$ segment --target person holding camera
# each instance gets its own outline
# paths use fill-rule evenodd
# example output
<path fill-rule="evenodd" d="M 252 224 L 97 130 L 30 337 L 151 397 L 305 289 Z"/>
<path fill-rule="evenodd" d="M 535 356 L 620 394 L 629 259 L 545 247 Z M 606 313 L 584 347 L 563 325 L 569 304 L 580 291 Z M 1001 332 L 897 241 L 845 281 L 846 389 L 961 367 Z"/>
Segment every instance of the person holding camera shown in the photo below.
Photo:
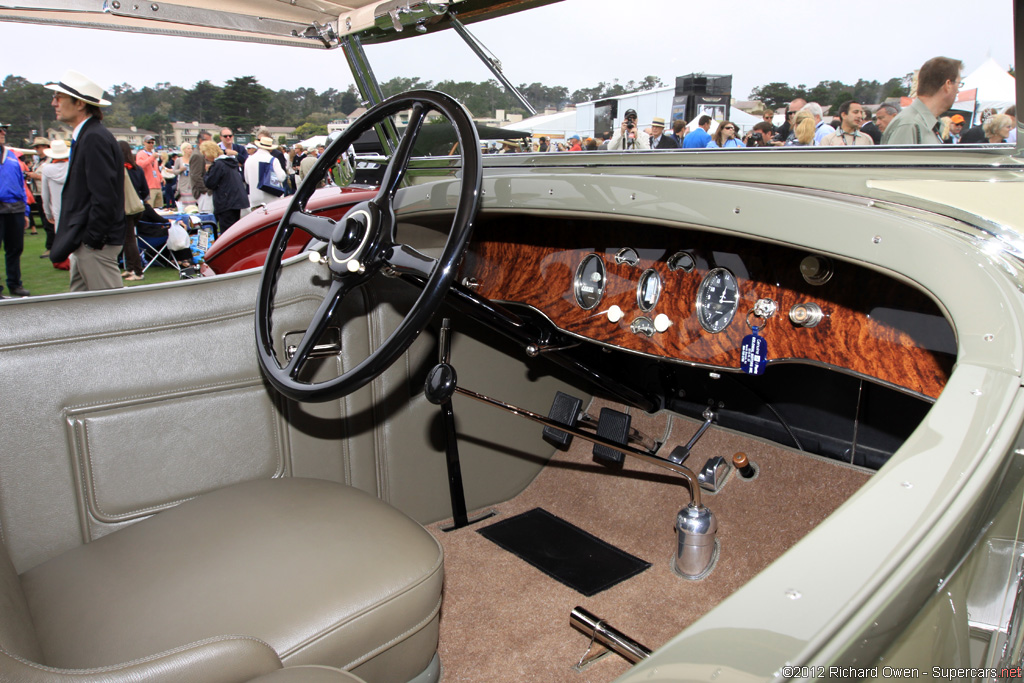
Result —
<path fill-rule="evenodd" d="M 748 147 L 768 147 L 773 146 L 771 141 L 773 133 L 774 127 L 770 121 L 766 119 L 755 124 L 751 131 L 746 134 L 743 139 L 744 144 Z"/>
<path fill-rule="evenodd" d="M 649 136 L 637 127 L 637 114 L 635 110 L 629 108 L 625 113 L 620 128 L 616 130 L 608 146 L 608 150 L 626 150 L 647 149 L 651 148 Z"/>

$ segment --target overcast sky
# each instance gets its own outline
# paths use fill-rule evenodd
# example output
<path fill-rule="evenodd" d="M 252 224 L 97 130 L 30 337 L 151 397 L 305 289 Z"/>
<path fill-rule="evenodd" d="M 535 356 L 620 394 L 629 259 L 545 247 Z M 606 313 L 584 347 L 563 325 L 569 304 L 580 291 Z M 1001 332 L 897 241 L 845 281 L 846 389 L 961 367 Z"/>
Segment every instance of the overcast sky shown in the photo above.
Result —
<path fill-rule="evenodd" d="M 733 97 L 746 100 L 752 87 L 774 81 L 812 86 L 823 80 L 885 80 L 906 74 L 934 55 L 963 59 L 968 74 L 990 56 L 1004 68 L 1013 63 L 1012 0 L 977 0 L 967 5 L 955 0 L 894 0 L 866 3 L 788 3 L 775 1 L 691 4 L 674 0 L 566 0 L 562 3 L 474 25 L 470 28 L 502 62 L 506 75 L 514 84 L 538 82 L 576 89 L 618 79 L 623 83 L 653 74 L 672 85 L 676 76 L 697 72 L 734 75 Z M 342 52 L 138 35 L 115 32 L 3 23 L 0 28 L 4 56 L 0 77 L 12 73 L 40 83 L 58 79 L 66 68 L 76 68 L 107 88 L 126 82 L 137 88 L 165 81 L 188 88 L 204 78 L 219 86 L 232 77 L 251 75 L 273 90 L 302 87 L 346 89 L 352 81 Z M 492 76 L 451 30 L 439 34 L 367 49 L 378 80 L 415 75 L 431 82 L 446 79 L 481 81 Z"/>

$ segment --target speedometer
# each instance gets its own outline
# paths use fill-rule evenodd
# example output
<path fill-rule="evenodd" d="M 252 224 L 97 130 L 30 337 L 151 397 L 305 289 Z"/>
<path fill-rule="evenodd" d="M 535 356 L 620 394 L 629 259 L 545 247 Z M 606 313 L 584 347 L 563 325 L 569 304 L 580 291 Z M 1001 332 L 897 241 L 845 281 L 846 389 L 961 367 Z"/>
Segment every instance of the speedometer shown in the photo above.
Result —
<path fill-rule="evenodd" d="M 731 322 L 738 308 L 738 285 L 734 275 L 728 270 L 724 268 L 716 268 L 707 273 L 697 292 L 696 308 L 698 320 L 702 327 L 709 332 L 718 333 L 724 330 Z"/>
<path fill-rule="evenodd" d="M 605 281 L 605 269 L 603 261 L 600 255 L 591 253 L 582 260 L 577 269 L 574 278 L 573 285 L 576 303 L 584 310 L 590 310 L 598 306 L 604 293 Z"/>

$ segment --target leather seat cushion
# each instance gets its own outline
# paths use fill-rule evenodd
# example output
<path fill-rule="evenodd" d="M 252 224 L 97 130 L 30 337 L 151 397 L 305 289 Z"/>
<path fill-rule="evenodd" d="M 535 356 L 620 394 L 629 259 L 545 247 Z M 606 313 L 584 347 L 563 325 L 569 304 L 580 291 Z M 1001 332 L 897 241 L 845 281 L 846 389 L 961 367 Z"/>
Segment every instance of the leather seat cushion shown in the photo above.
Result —
<path fill-rule="evenodd" d="M 392 507 L 352 487 L 319 480 L 286 478 L 243 483 L 207 494 L 63 554 L 22 574 L 22 583 L 46 664 L 64 668 L 91 668 L 117 664 L 214 636 L 243 635 L 263 640 L 275 650 L 286 665 L 317 664 L 349 669 L 371 661 L 367 668 L 393 680 L 407 680 L 426 668 L 437 648 L 437 621 L 443 578 L 441 547 L 421 526 Z"/>
<path fill-rule="evenodd" d="M 364 681 L 351 673 L 336 669 L 318 666 L 301 666 L 284 668 L 251 680 L 247 683 L 365 683 Z"/>

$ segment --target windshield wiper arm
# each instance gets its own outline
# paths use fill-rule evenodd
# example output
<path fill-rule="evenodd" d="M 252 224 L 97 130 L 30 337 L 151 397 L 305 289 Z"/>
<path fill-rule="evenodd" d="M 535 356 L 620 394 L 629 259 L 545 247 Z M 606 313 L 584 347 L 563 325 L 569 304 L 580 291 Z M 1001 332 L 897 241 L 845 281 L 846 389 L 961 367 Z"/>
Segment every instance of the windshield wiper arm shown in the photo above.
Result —
<path fill-rule="evenodd" d="M 454 13 L 449 12 L 449 18 L 451 25 L 460 36 L 502 84 L 532 116 L 538 114 L 525 97 L 508 79 L 502 71 L 500 61 L 474 36 L 468 30 L 457 18 Z"/>

